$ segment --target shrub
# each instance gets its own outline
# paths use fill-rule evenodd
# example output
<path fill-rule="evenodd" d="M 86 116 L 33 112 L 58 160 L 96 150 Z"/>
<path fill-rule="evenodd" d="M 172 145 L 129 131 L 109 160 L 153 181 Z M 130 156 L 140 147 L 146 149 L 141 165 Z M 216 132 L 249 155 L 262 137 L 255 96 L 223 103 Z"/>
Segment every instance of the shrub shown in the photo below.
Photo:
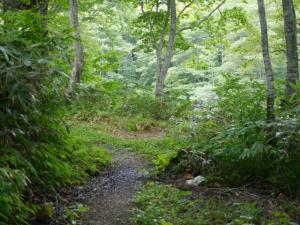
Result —
<path fill-rule="evenodd" d="M 100 156 L 94 152 L 84 154 L 74 151 L 73 146 L 77 144 L 72 141 L 61 122 L 65 111 L 64 86 L 65 80 L 52 68 L 52 64 L 45 52 L 46 47 L 51 49 L 52 39 L 46 38 L 39 25 L 38 16 L 29 11 L 15 12 L 9 11 L 9 13 L 3 13 L 0 18 L 7 22 L 0 24 L 0 125 L 0 224 L 28 224 L 29 218 L 36 212 L 37 208 L 34 204 L 37 196 L 47 192 L 55 192 L 59 186 L 81 181 L 87 174 L 79 168 L 79 164 L 85 165 L 97 162 Z M 93 158 L 93 162 L 89 161 Z"/>
<path fill-rule="evenodd" d="M 187 114 L 191 106 L 191 102 L 187 99 L 181 99 L 179 94 L 171 94 L 158 98 L 155 97 L 152 93 L 146 92 L 138 93 L 134 92 L 128 94 L 125 98 L 121 106 L 117 109 L 118 113 L 129 116 L 138 115 L 145 117 L 150 118 L 157 120 L 167 120 L 172 117 L 182 117 Z"/>
<path fill-rule="evenodd" d="M 299 163 L 300 151 L 299 147 L 300 133 L 300 125 L 299 114 L 290 113 L 287 115 L 297 115 L 295 116 L 287 116 L 286 110 L 279 112 L 275 126 L 275 131 L 276 135 L 274 144 L 270 144 L 266 130 L 267 125 L 265 121 L 266 108 L 265 103 L 265 90 L 262 84 L 256 81 L 250 80 L 243 80 L 226 74 L 224 83 L 217 84 L 216 91 L 218 97 L 218 101 L 210 103 L 208 107 L 203 107 L 198 115 L 198 121 L 193 126 L 190 137 L 190 142 L 194 144 L 189 152 L 193 156 L 188 156 L 185 164 L 193 165 L 193 169 L 199 173 L 209 173 L 221 178 L 223 182 L 235 185 L 240 185 L 246 182 L 260 181 L 266 186 L 275 188 L 292 193 L 299 188 L 300 170 Z"/>
<path fill-rule="evenodd" d="M 71 105 L 69 106 L 71 114 L 77 118 L 80 119 L 86 120 L 90 118 L 94 117 L 101 112 L 105 111 L 106 112 L 111 112 L 120 105 L 125 91 L 123 85 L 118 81 L 114 81 L 102 79 L 95 78 L 94 77 L 95 81 L 88 84 L 81 84 L 77 86 L 73 93 Z"/>

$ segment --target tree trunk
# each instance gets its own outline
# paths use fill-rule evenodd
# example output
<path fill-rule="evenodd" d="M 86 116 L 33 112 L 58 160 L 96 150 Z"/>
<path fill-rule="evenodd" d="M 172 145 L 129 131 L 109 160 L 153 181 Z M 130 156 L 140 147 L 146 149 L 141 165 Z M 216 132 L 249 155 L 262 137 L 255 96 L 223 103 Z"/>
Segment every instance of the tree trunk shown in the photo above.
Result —
<path fill-rule="evenodd" d="M 81 76 L 83 71 L 84 61 L 83 47 L 81 42 L 81 38 L 79 25 L 78 12 L 78 0 L 70 0 L 70 19 L 72 27 L 74 31 L 73 35 L 74 41 L 75 58 L 71 74 L 70 81 L 71 85 L 75 83 L 80 83 Z"/>
<path fill-rule="evenodd" d="M 177 18 L 176 5 L 176 1 L 174 0 L 168 0 L 168 13 L 171 18 L 170 27 L 170 29 L 168 41 L 167 52 L 164 57 L 162 57 L 163 45 L 164 37 L 164 33 L 166 29 L 167 24 L 164 25 L 166 25 L 163 29 L 160 41 L 160 43 L 156 51 L 157 59 L 157 72 L 156 87 L 155 94 L 157 97 L 162 96 L 164 91 L 165 81 L 167 74 L 168 71 L 170 67 L 174 52 L 174 47 L 176 35 Z"/>
<path fill-rule="evenodd" d="M 161 72 L 162 64 L 162 49 L 158 49 L 160 48 L 156 49 L 156 59 L 157 63 L 156 68 L 157 66 L 156 71 L 157 75 L 156 80 L 156 84 L 155 95 L 158 96 L 162 96 L 163 94 L 164 87 L 164 83 L 163 76 Z"/>
<path fill-rule="evenodd" d="M 267 122 L 271 131 L 273 130 L 271 125 L 275 120 L 275 113 L 274 109 L 275 95 L 274 80 L 271 61 L 270 57 L 269 48 L 268 33 L 267 20 L 266 16 L 264 0 L 257 0 L 258 4 L 259 17 L 260 21 L 261 33 L 261 41 L 263 57 L 266 78 L 267 88 Z"/>
<path fill-rule="evenodd" d="M 156 96 L 160 96 L 163 95 L 164 83 L 164 81 L 162 73 L 162 67 L 163 61 L 162 57 L 164 45 L 164 41 L 167 28 L 169 19 L 170 9 L 168 6 L 168 11 L 164 22 L 160 36 L 160 40 L 158 45 L 156 49 L 156 55 L 157 67 L 156 71 L 157 75 L 156 82 L 156 88 L 155 92 Z"/>
<path fill-rule="evenodd" d="M 286 95 L 289 96 L 293 95 L 295 91 L 294 90 L 292 86 L 294 84 L 299 80 L 298 56 L 297 47 L 297 28 L 295 12 L 293 2 L 293 0 L 282 0 L 283 13 L 284 17 L 284 27 L 286 44 L 287 68 L 287 72 L 286 91 Z"/>

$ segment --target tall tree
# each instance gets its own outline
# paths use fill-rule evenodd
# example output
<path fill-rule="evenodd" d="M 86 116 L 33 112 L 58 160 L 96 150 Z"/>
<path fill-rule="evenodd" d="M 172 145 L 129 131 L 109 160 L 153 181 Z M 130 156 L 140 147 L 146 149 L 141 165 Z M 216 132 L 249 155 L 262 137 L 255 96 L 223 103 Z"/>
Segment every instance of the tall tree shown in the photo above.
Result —
<path fill-rule="evenodd" d="M 297 24 L 293 0 L 282 0 L 282 4 L 284 19 L 284 26 L 286 45 L 287 68 L 287 75 L 286 92 L 287 96 L 289 96 L 293 95 L 295 91 L 294 90 L 292 86 L 294 84 L 299 80 L 298 56 L 297 39 Z"/>
<path fill-rule="evenodd" d="M 219 1 L 219 0 L 210 2 L 208 6 L 201 1 L 189 0 L 169 0 L 165 1 L 151 0 L 149 1 L 141 0 L 136 1 L 141 7 L 142 14 L 139 19 L 139 26 L 142 28 L 144 43 L 149 48 L 154 49 L 156 53 L 156 79 L 155 96 L 162 96 L 164 91 L 165 80 L 173 58 L 175 48 L 183 48 L 177 43 L 178 36 L 183 40 L 182 32 L 185 30 L 194 29 L 201 26 L 205 21 L 211 17 L 213 13 L 217 11 L 224 4 L 226 0 Z M 180 28 L 180 21 L 181 17 L 185 16 L 186 10 L 190 8 L 193 4 L 206 9 L 213 7 L 217 3 L 219 4 L 205 17 L 199 20 L 190 22 L 191 23 Z"/>
<path fill-rule="evenodd" d="M 168 11 L 160 38 L 159 43 L 159 44 L 156 49 L 157 63 L 157 71 L 156 86 L 155 95 L 158 96 L 162 96 L 163 94 L 164 86 L 167 73 L 170 67 L 174 52 L 174 46 L 176 34 L 177 16 L 176 8 L 176 4 L 175 0 L 168 0 Z M 162 56 L 164 39 L 167 28 L 169 15 L 171 19 L 170 24 L 170 28 L 168 41 L 167 52 L 165 56 Z M 164 59 L 161 58 L 163 57 Z"/>
<path fill-rule="evenodd" d="M 265 72 L 267 87 L 267 123 L 270 124 L 274 122 L 275 118 L 274 104 L 275 100 L 275 95 L 274 80 L 272 67 L 269 49 L 268 31 L 266 13 L 264 0 L 257 0 L 258 4 L 258 9 L 260 22 L 261 32 L 261 42 Z"/>
<path fill-rule="evenodd" d="M 69 1 L 70 7 L 70 19 L 71 25 L 73 29 L 74 46 L 75 56 L 72 70 L 70 78 L 70 81 L 71 85 L 75 83 L 80 83 L 81 76 L 83 71 L 84 61 L 84 57 L 83 48 L 81 40 L 80 28 L 79 24 L 78 11 L 78 0 L 71 0 Z"/>

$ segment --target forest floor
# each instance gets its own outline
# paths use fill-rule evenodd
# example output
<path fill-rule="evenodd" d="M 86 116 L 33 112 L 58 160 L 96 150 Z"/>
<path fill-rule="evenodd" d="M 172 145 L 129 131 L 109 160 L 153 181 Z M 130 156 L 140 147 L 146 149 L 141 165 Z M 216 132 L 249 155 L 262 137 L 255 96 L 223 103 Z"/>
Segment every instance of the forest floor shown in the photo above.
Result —
<path fill-rule="evenodd" d="M 87 212 L 81 214 L 81 218 L 75 218 L 74 223 L 85 225 L 126 225 L 130 224 L 131 210 L 133 207 L 132 198 L 139 188 L 145 183 L 149 176 L 147 170 L 149 168 L 149 164 L 139 158 L 135 153 L 124 150 L 119 150 L 111 149 L 110 151 L 113 157 L 111 165 L 108 167 L 98 175 L 93 178 L 87 183 L 82 186 L 73 187 L 65 197 L 67 205 L 82 205 L 88 208 Z M 60 217 L 51 223 L 53 225 L 59 225 L 67 223 L 65 216 L 61 213 Z M 62 210 L 65 206 L 61 206 Z"/>
<path fill-rule="evenodd" d="M 83 185 L 75 187 L 67 191 L 64 197 L 65 201 L 60 207 L 60 217 L 53 221 L 50 225 L 58 225 L 65 224 L 66 220 L 75 220 L 70 224 L 89 225 L 118 225 L 141 224 L 230 224 L 238 225 L 243 224 L 299 224 L 299 205 L 292 202 L 283 196 L 279 198 L 271 193 L 265 193 L 258 190 L 252 190 L 247 185 L 236 188 L 199 186 L 201 187 L 186 187 L 185 182 L 192 175 L 186 174 L 175 174 L 172 170 L 168 170 L 158 176 L 150 176 L 155 168 L 155 159 L 160 157 L 165 150 L 158 144 L 163 141 L 164 133 L 158 128 L 144 131 L 129 132 L 106 123 L 98 122 L 82 123 L 74 128 L 73 135 L 82 137 L 89 144 L 93 144 L 108 150 L 112 157 L 112 163 Z M 292 223 L 286 214 L 280 211 L 289 211 L 296 223 Z M 76 205 L 82 208 L 86 207 L 85 212 L 76 214 Z M 71 209 L 68 216 L 65 212 L 65 208 Z"/>
<path fill-rule="evenodd" d="M 129 152 L 125 150 L 119 151 L 112 150 L 113 160 L 112 165 L 105 170 L 105 171 L 98 176 L 94 178 L 84 186 L 76 187 L 72 194 L 72 199 L 85 205 L 89 208 L 89 212 L 82 214 L 81 224 L 88 225 L 126 225 L 131 224 L 129 220 L 131 216 L 130 210 L 133 206 L 131 200 L 136 192 L 148 178 L 147 170 L 148 166 L 146 162 L 137 157 L 135 153 Z"/>
<path fill-rule="evenodd" d="M 135 151 L 131 151 L 125 147 L 118 146 L 114 146 L 113 139 L 107 140 L 103 134 L 104 140 L 100 138 L 102 134 L 106 133 L 106 123 L 99 126 L 95 126 L 99 129 L 91 130 L 91 125 L 87 124 L 79 127 L 75 127 L 75 133 L 80 134 L 84 138 L 89 136 L 88 142 L 96 142 L 99 147 L 106 149 L 112 156 L 112 160 L 109 166 L 108 166 L 86 183 L 81 186 L 76 186 L 70 189 L 62 191 L 62 200 L 56 206 L 58 212 L 56 217 L 50 224 L 54 225 L 69 224 L 69 222 L 80 225 L 126 225 L 131 224 L 130 219 L 132 215 L 131 211 L 134 206 L 132 200 L 135 195 L 147 181 L 150 177 L 149 169 L 151 171 L 151 166 L 149 162 Z M 111 137 L 119 138 L 125 140 L 146 141 L 158 140 L 163 137 L 163 133 L 157 128 L 147 131 L 127 132 L 126 130 L 114 128 L 109 130 Z M 83 211 L 76 213 L 76 206 L 82 207 Z M 69 215 L 66 215 L 66 208 L 71 209 Z M 91 132 L 96 136 L 92 137 Z"/>

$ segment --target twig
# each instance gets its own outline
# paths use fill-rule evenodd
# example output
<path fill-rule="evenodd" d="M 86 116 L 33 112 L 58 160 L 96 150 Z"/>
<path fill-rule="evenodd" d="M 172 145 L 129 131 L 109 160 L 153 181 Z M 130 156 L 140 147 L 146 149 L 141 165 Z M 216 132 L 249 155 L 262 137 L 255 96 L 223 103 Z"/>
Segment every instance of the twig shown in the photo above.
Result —
<path fill-rule="evenodd" d="M 204 18 L 197 23 L 197 26 L 199 26 L 211 17 L 214 13 L 215 12 L 218 10 L 219 10 L 220 7 L 225 4 L 226 0 L 224 0 L 215 8 Z M 188 26 L 190 27 L 185 27 L 179 30 L 181 31 L 188 30 L 188 29 L 192 29 L 192 27 Z"/>
<path fill-rule="evenodd" d="M 184 6 L 184 7 L 179 13 L 177 17 L 177 19 L 179 19 L 183 13 L 184 13 L 186 9 L 190 7 L 195 1 L 191 1 L 190 3 Z"/>

